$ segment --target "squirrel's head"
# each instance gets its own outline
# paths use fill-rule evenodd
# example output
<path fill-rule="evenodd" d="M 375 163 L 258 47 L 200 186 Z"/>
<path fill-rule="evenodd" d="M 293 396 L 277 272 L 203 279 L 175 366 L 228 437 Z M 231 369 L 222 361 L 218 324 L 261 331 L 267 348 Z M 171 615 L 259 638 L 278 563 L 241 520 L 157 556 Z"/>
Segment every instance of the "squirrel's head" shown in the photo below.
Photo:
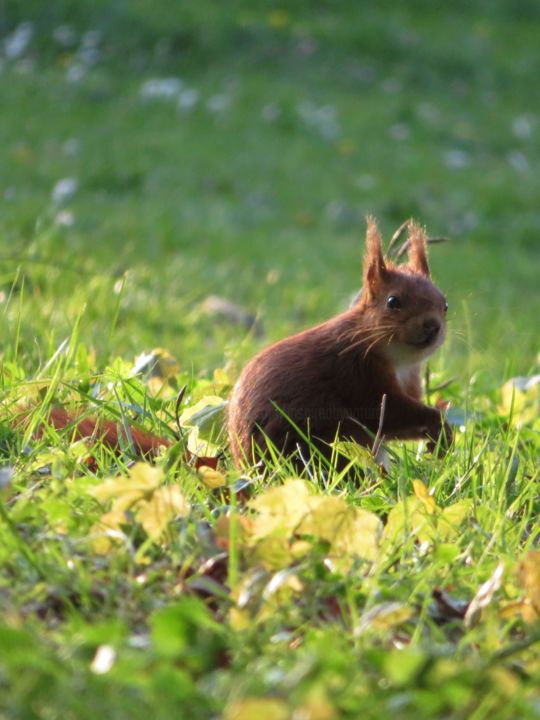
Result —
<path fill-rule="evenodd" d="M 427 253 L 427 238 L 424 230 L 412 220 L 408 225 L 408 263 L 397 266 L 385 258 L 382 251 L 381 237 L 375 220 L 369 216 L 367 220 L 366 253 L 364 264 L 364 286 L 357 306 L 362 313 L 363 323 L 366 327 L 366 348 L 375 349 L 397 363 L 412 363 L 420 361 L 432 354 L 443 343 L 446 333 L 446 319 L 447 303 L 445 297 L 431 281 Z"/>

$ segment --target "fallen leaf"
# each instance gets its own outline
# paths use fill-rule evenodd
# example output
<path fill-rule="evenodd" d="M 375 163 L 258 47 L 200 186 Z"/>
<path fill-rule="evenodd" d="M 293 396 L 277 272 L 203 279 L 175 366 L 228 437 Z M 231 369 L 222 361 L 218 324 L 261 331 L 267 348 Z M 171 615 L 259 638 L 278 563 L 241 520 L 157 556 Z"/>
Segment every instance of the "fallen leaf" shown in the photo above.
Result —
<path fill-rule="evenodd" d="M 227 482 L 225 476 L 220 472 L 214 468 L 210 467 L 207 465 L 202 465 L 198 467 L 198 474 L 203 484 L 211 490 L 226 486 Z"/>
<path fill-rule="evenodd" d="M 504 619 L 514 618 L 519 616 L 528 624 L 532 624 L 538 621 L 539 615 L 529 598 L 524 598 L 514 601 L 508 602 L 501 606 L 499 613 L 500 617 Z"/>
<path fill-rule="evenodd" d="M 205 396 L 195 404 L 182 412 L 179 419 L 182 427 L 198 427 L 201 438 L 211 440 L 216 438 L 221 430 L 223 425 L 224 412 L 228 401 L 218 396 Z"/>
<path fill-rule="evenodd" d="M 482 609 L 486 607 L 492 602 L 495 592 L 501 587 L 504 570 L 504 563 L 499 563 L 492 575 L 488 580 L 481 585 L 468 607 L 464 617 L 465 623 L 468 627 L 475 625 L 479 620 Z"/>
<path fill-rule="evenodd" d="M 413 488 L 415 496 L 420 500 L 428 512 L 434 512 L 438 509 L 435 501 L 432 495 L 430 495 L 429 491 L 425 484 L 421 480 L 415 479 L 413 482 Z"/>
<path fill-rule="evenodd" d="M 291 715 L 285 702 L 281 700 L 273 698 L 244 698 L 244 699 L 233 702 L 226 706 L 223 716 L 223 720 L 290 720 Z"/>
<path fill-rule="evenodd" d="M 160 537 L 168 524 L 170 522 L 177 517 L 184 517 L 189 513 L 190 507 L 188 503 L 178 488 L 174 486 L 163 486 L 153 492 L 150 498 L 139 503 L 136 508 L 135 515 L 136 519 L 143 527 L 149 538 L 156 540 Z"/>
<path fill-rule="evenodd" d="M 380 536 L 382 532 L 382 523 L 376 515 L 368 511 L 347 505 L 343 499 L 336 497 L 322 496 L 312 498 L 310 502 L 311 510 L 302 520 L 297 531 L 299 535 L 312 535 L 330 543 L 332 555 L 343 555 L 354 556 L 373 561 L 377 555 Z"/>
<path fill-rule="evenodd" d="M 540 374 L 530 376 L 522 376 L 513 378 L 506 382 L 501 389 L 501 401 L 498 408 L 500 414 L 508 417 L 512 422 L 512 424 L 518 427 L 528 423 L 533 422 L 539 418 L 540 414 Z"/>
<path fill-rule="evenodd" d="M 413 614 L 413 610 L 402 603 L 396 602 L 381 603 L 371 608 L 361 616 L 353 633 L 357 637 L 363 634 L 369 629 L 381 631 L 390 629 L 403 624 L 411 618 Z"/>
<path fill-rule="evenodd" d="M 249 502 L 249 506 L 256 510 L 258 514 L 254 520 L 252 537 L 253 543 L 277 530 L 288 537 L 294 532 L 302 519 L 310 510 L 309 498 L 310 493 L 304 480 L 288 480 L 284 485 L 267 490 Z"/>
<path fill-rule="evenodd" d="M 137 463 L 130 470 L 128 475 L 107 480 L 100 485 L 89 490 L 90 494 L 101 502 L 113 501 L 111 509 L 103 515 L 93 530 L 97 535 L 94 545 L 97 552 L 108 552 L 112 540 L 124 537 L 121 527 L 138 521 L 150 539 L 156 540 L 160 537 L 168 523 L 176 517 L 188 515 L 190 505 L 176 486 L 163 486 L 163 473 L 161 469 L 146 463 Z"/>
<path fill-rule="evenodd" d="M 419 481 L 415 481 L 414 490 L 417 495 L 406 498 L 391 509 L 383 533 L 384 540 L 392 543 L 405 542 L 411 535 L 421 542 L 434 543 L 444 543 L 456 539 L 460 532 L 460 527 L 473 511 L 473 502 L 467 499 L 461 500 L 444 508 L 437 506 L 433 498 L 427 494 L 427 489 L 424 484 Z"/>
<path fill-rule="evenodd" d="M 250 543 L 255 549 L 255 557 L 270 568 L 283 567 L 310 549 L 310 538 L 327 543 L 329 556 L 335 561 L 346 560 L 343 570 L 348 567 L 352 558 L 357 557 L 368 560 L 375 560 L 383 524 L 376 515 L 363 509 L 350 506 L 341 498 L 334 496 L 313 495 L 304 481 L 293 478 L 281 486 L 264 492 L 248 504 L 258 512 L 253 521 Z"/>
<path fill-rule="evenodd" d="M 143 497 L 148 493 L 150 493 L 159 486 L 163 479 L 163 471 L 158 467 L 145 463 L 140 462 L 131 467 L 128 476 L 119 476 L 105 481 L 101 484 L 90 489 L 89 493 L 98 500 L 102 502 L 112 498 L 119 500 L 124 500 L 124 505 L 127 507 L 132 499 Z"/>
<path fill-rule="evenodd" d="M 519 575 L 521 584 L 536 610 L 540 616 L 540 550 L 529 550 L 519 565 Z"/>

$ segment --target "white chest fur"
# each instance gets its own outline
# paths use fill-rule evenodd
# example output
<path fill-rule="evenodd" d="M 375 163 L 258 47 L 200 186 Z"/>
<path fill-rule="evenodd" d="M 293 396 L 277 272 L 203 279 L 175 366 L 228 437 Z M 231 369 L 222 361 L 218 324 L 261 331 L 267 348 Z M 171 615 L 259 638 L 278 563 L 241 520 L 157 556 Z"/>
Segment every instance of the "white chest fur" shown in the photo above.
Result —
<path fill-rule="evenodd" d="M 401 365 L 395 366 L 395 372 L 396 378 L 401 389 L 405 391 L 406 389 L 411 383 L 418 374 L 419 370 L 419 363 L 414 363 L 416 364 Z"/>

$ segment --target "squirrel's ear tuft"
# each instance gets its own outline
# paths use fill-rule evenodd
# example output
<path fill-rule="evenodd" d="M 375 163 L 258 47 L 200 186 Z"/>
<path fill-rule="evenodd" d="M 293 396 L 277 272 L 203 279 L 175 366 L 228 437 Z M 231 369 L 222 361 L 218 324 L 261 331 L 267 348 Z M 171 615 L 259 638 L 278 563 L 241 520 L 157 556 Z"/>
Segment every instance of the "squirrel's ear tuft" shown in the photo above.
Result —
<path fill-rule="evenodd" d="M 409 244 L 409 249 L 408 251 L 410 268 L 415 272 L 430 278 L 430 270 L 427 255 L 427 237 L 424 228 L 419 225 L 415 222 L 411 220 L 408 226 Z"/>
<path fill-rule="evenodd" d="M 381 236 L 376 221 L 372 216 L 367 216 L 366 253 L 364 261 L 364 285 L 367 290 L 369 295 L 374 295 L 380 287 L 388 273 L 382 250 Z"/>

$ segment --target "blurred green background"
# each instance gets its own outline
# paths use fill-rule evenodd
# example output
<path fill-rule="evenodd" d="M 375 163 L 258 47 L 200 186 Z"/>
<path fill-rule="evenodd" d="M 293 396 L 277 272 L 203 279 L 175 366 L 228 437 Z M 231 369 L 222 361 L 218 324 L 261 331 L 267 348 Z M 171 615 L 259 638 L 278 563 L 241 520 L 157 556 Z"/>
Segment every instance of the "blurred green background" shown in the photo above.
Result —
<path fill-rule="evenodd" d="M 0 168 L 0 271 L 4 360 L 16 359 L 33 372 L 79 321 L 81 342 L 95 350 L 99 367 L 118 354 L 129 359 L 148 347 L 165 346 L 198 375 L 232 358 L 241 363 L 260 345 L 344 309 L 360 282 L 364 214 L 376 214 L 387 237 L 407 216 L 417 217 L 433 235 L 448 235 L 452 241 L 432 249 L 433 276 L 449 297 L 452 331 L 441 364 L 465 383 L 473 374 L 487 382 L 533 368 L 538 348 L 540 213 L 540 95 L 538 88 L 540 6 L 536 1 L 378 2 L 232 2 L 144 0 L 75 1 L 7 0 L 0 2 L 1 163 Z M 257 316 L 265 332 L 256 338 L 245 326 L 206 311 L 205 299 L 213 294 L 231 301 Z"/>

